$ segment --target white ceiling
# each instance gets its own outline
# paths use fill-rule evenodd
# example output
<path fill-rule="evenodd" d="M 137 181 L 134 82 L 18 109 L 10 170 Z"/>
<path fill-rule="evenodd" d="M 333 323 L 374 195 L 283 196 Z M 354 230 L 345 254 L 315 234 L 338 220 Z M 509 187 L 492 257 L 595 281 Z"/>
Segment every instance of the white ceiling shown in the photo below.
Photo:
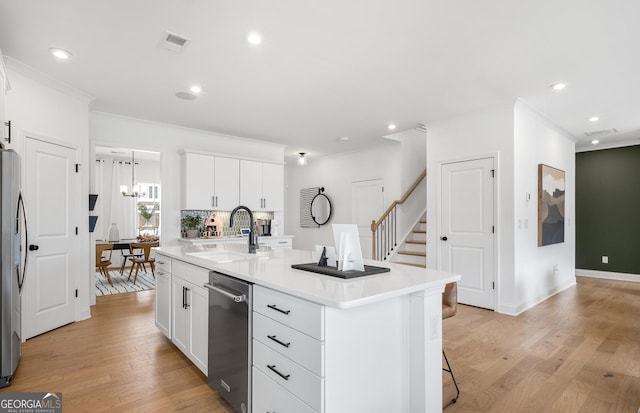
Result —
<path fill-rule="evenodd" d="M 3 53 L 96 98 L 90 106 L 93 110 L 286 144 L 288 157 L 303 150 L 313 156 L 354 150 L 378 142 L 391 121 L 401 130 L 447 117 L 522 99 L 576 138 L 577 146 L 588 145 L 587 131 L 616 128 L 618 133 L 600 137 L 602 144 L 640 138 L 640 55 L 636 50 L 640 32 L 640 1 L 634 0 L 483 0 L 227 0 L 1 0 L 0 5 L 0 48 Z M 158 48 L 166 30 L 193 39 L 181 54 L 177 54 Z M 196 82 L 204 89 L 196 101 L 176 99 L 176 92 L 185 92 Z M 47 52 L 50 47 L 65 48 L 74 54 L 69 61 L 59 62 Z M 253 30 L 260 32 L 265 40 L 258 47 L 247 44 L 246 35 Z M 560 81 L 569 83 L 564 92 L 554 92 L 549 86 Z M 592 114 L 601 117 L 598 123 L 587 122 Z M 346 144 L 337 141 L 342 135 L 351 138 Z"/>

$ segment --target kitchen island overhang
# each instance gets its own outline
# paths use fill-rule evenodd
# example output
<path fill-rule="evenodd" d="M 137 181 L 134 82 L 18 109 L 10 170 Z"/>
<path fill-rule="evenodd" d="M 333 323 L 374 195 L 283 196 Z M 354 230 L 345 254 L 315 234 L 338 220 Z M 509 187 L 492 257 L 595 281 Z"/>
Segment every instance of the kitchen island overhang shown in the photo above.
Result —
<path fill-rule="evenodd" d="M 391 272 L 346 280 L 292 269 L 291 264 L 314 261 L 313 252 L 297 250 L 263 250 L 250 257 L 240 245 L 218 245 L 203 247 L 158 247 L 158 253 L 200 267 L 221 272 L 263 287 L 324 306 L 322 311 L 324 376 L 322 411 L 331 413 L 369 411 L 424 412 L 440 411 L 442 407 L 442 311 L 442 294 L 445 284 L 460 280 L 459 275 L 389 263 L 370 261 L 365 263 L 390 267 Z M 216 262 L 205 257 L 223 257 L 217 254 L 231 253 L 240 258 L 226 257 L 228 262 Z"/>

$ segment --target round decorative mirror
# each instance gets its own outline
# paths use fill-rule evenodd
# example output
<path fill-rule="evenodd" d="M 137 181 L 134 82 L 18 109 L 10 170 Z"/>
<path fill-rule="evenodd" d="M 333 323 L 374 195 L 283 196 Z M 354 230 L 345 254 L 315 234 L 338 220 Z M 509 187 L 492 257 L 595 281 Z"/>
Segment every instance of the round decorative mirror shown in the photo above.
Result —
<path fill-rule="evenodd" d="M 328 222 L 331 216 L 331 203 L 328 197 L 324 193 L 320 192 L 312 198 L 311 207 L 311 215 L 314 222 L 319 225 L 323 225 Z M 323 191 L 324 187 L 320 190 Z"/>

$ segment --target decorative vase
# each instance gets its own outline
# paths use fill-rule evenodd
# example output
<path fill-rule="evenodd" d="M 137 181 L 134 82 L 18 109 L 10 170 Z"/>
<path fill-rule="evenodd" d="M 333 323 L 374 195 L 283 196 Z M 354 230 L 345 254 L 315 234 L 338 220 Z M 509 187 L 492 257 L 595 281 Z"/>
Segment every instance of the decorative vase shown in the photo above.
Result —
<path fill-rule="evenodd" d="M 108 237 L 108 241 L 111 242 L 116 242 L 120 240 L 119 234 L 119 230 L 116 223 L 112 223 L 109 232 Z"/>
<path fill-rule="evenodd" d="M 187 238 L 197 238 L 198 234 L 198 230 L 196 229 L 187 229 L 186 232 Z"/>

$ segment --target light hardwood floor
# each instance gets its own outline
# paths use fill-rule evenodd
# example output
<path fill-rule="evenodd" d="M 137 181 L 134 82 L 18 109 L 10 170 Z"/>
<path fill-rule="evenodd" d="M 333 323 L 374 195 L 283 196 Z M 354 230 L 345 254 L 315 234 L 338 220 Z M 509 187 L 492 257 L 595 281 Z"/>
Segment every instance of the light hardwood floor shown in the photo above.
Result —
<path fill-rule="evenodd" d="M 22 359 L 14 377 L 14 383 L 2 391 L 21 392 L 31 391 L 62 392 L 63 412 L 198 412 L 229 413 L 234 412 L 206 382 L 206 377 L 178 350 L 174 347 L 154 325 L 154 291 L 140 292 L 97 297 L 97 305 L 92 308 L 92 319 L 68 325 L 29 340 L 22 346 Z"/>
<path fill-rule="evenodd" d="M 456 316 L 443 322 L 444 343 L 462 392 L 458 403 L 447 408 L 445 412 L 637 412 L 640 405 L 640 283 L 634 283 L 578 278 L 578 286 L 570 288 L 517 317 L 512 317 L 461 305 Z M 92 308 L 92 318 L 60 328 L 29 340 L 23 346 L 23 357 L 12 386 L 2 391 L 59 391 L 63 393 L 64 412 L 196 412 L 231 413 L 231 408 L 206 384 L 206 378 L 156 329 L 153 319 L 153 290 L 144 292 L 98 297 L 98 305 Z M 450 378 L 443 375 L 445 402 L 455 394 Z M 357 413 L 397 413 L 393 412 L 352 412 Z"/>
<path fill-rule="evenodd" d="M 457 316 L 443 321 L 443 343 L 462 392 L 458 402 L 446 409 L 446 413 L 463 412 L 614 412 L 637 413 L 640 407 L 640 283 L 602 280 L 578 277 L 578 285 L 558 294 L 517 317 L 508 316 L 468 306 L 459 306 Z M 449 375 L 443 375 L 445 403 L 456 394 Z"/>

